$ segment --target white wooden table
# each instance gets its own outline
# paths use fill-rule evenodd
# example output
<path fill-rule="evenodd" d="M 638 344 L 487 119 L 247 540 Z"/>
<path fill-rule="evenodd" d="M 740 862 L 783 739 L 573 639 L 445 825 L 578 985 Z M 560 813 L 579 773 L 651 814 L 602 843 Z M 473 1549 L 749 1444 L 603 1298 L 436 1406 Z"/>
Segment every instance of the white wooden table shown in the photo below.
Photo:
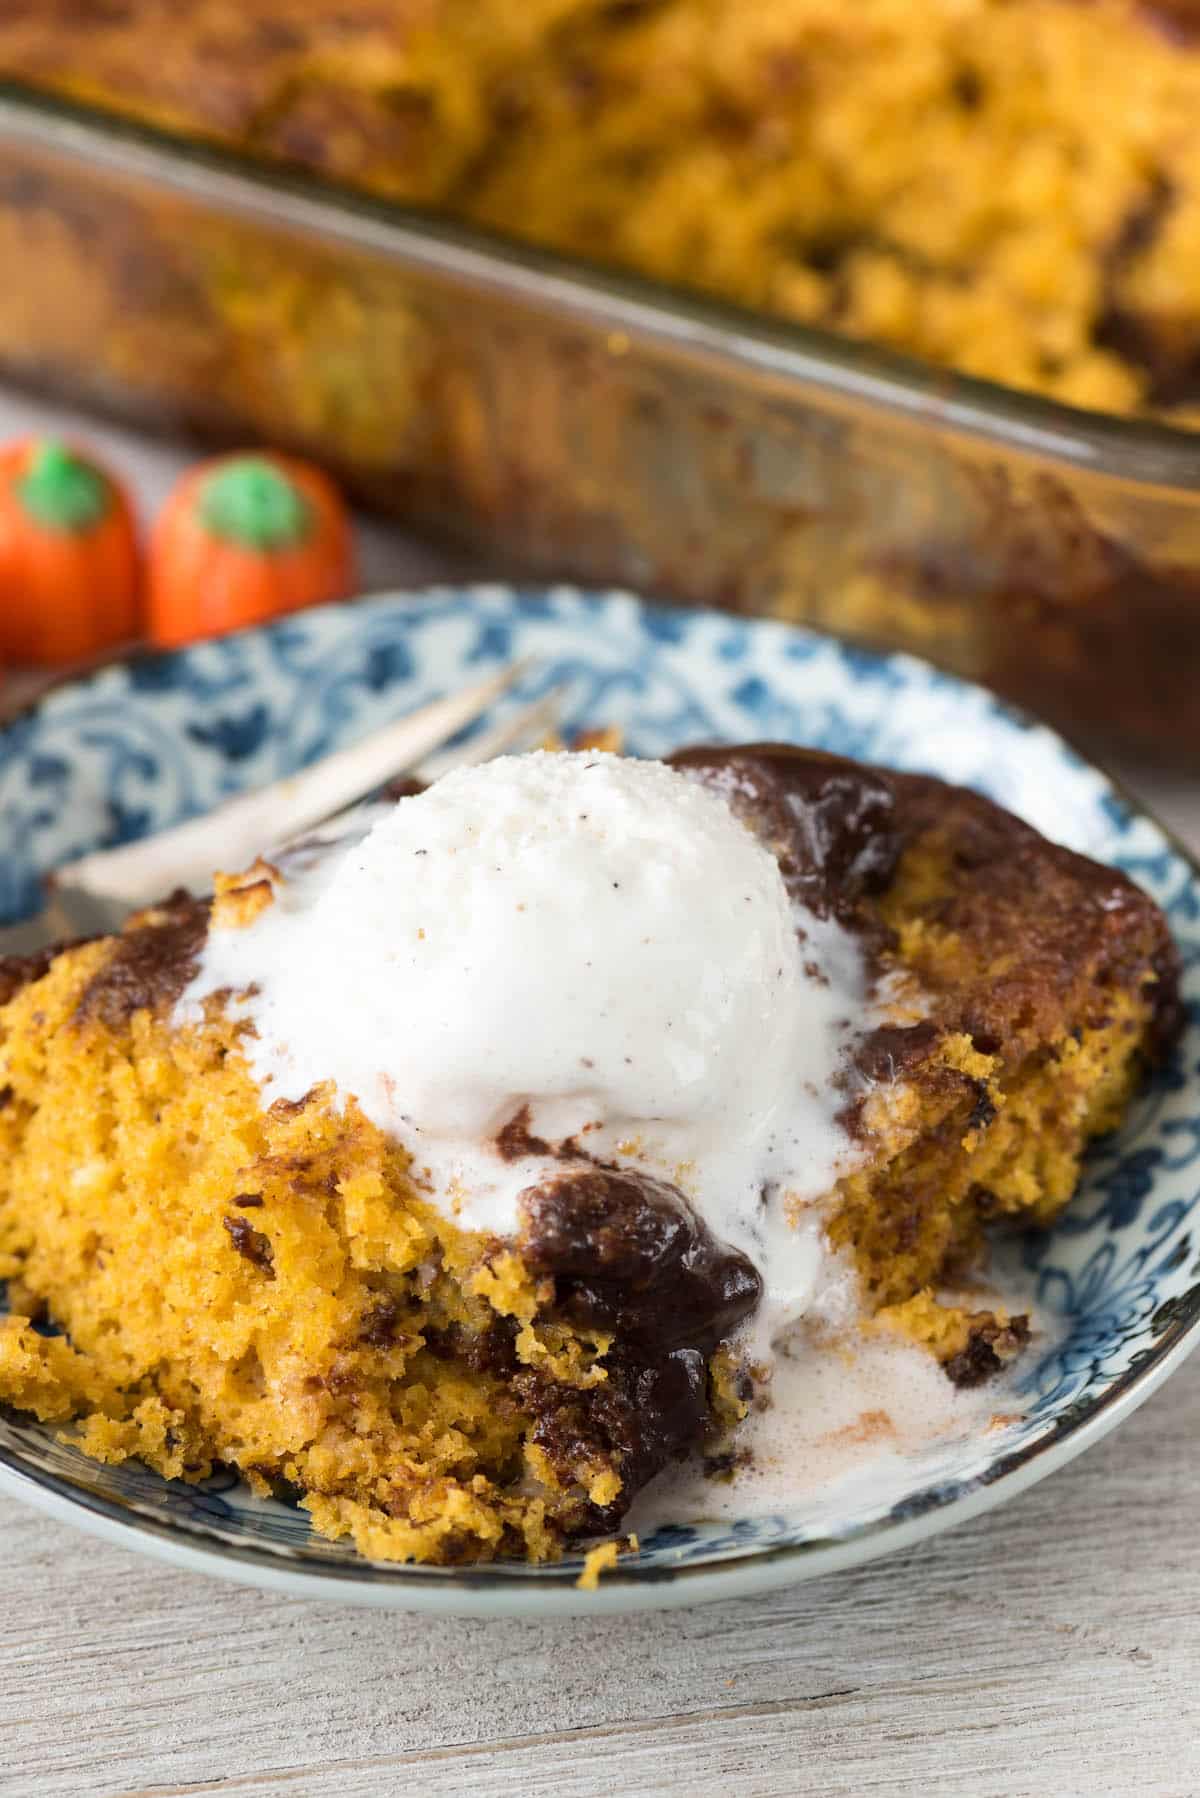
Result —
<path fill-rule="evenodd" d="M 679 1794 L 683 1798 L 938 1794 L 950 1798 L 1195 1798 L 1200 1792 L 1200 1355 L 1110 1439 L 1014 1503 L 905 1555 L 760 1600 L 624 1619 L 497 1623 L 427 1619 L 291 1601 L 184 1574 L 104 1545 L 0 1498 L 0 1793 L 6 1798 L 146 1798 L 195 1793 L 271 1798 L 431 1798 Z M 402 584 L 452 570 L 376 526 L 364 544 L 367 582 Z M 1200 844 L 1200 788 L 1126 773 L 1192 842 Z M 148 496 L 159 493 L 176 465 L 169 455 L 90 428 Z M 0 438 L 52 415 L 0 396 Z"/>

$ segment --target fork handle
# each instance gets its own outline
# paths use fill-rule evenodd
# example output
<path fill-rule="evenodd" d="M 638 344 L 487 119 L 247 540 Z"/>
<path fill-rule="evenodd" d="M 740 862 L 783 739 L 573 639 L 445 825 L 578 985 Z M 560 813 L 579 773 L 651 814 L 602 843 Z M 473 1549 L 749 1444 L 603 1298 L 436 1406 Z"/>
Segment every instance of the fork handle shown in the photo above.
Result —
<path fill-rule="evenodd" d="M 404 773 L 478 717 L 511 685 L 520 670 L 511 666 L 462 691 L 392 723 L 294 775 L 229 800 L 208 813 L 131 844 L 90 854 L 59 866 L 51 878 L 54 885 L 80 886 L 95 895 L 134 906 L 156 900 L 171 886 L 207 891 L 215 869 L 240 870 L 268 847 L 323 822 L 394 777 Z"/>

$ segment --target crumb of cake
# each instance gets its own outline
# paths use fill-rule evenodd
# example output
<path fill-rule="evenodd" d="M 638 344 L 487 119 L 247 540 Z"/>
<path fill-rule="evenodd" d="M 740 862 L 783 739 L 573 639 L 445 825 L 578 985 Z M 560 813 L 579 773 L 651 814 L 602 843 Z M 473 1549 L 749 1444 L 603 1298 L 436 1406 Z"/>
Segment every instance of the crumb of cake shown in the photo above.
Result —
<path fill-rule="evenodd" d="M 596 1546 L 586 1552 L 584 1566 L 575 1583 L 578 1590 L 592 1591 L 598 1588 L 602 1574 L 616 1566 L 618 1561 L 618 1548 L 615 1542 L 611 1541 Z"/>
<path fill-rule="evenodd" d="M 594 750 L 607 753 L 620 753 L 623 746 L 623 731 L 617 726 L 606 727 L 582 731 L 576 734 L 572 746 L 577 750 Z"/>
<path fill-rule="evenodd" d="M 575 1583 L 577 1589 L 587 1591 L 598 1589 L 602 1575 L 617 1565 L 622 1548 L 617 1541 L 611 1540 L 592 1547 L 585 1555 L 583 1568 Z M 637 1535 L 631 1534 L 626 1539 L 628 1552 L 636 1552 L 639 1545 Z"/>
<path fill-rule="evenodd" d="M 219 928 L 247 928 L 275 900 L 275 884 L 280 880 L 278 869 L 261 861 L 244 875 L 233 875 L 218 873 L 214 876 L 214 900 L 212 910 L 212 921 Z"/>
<path fill-rule="evenodd" d="M 946 1374 L 956 1386 L 971 1387 L 988 1381 L 1020 1353 L 1029 1341 L 1031 1333 L 1028 1318 L 1022 1315 L 1005 1319 L 999 1315 L 982 1320 L 972 1320 L 965 1347 L 945 1363 Z"/>
<path fill-rule="evenodd" d="M 28 1411 L 41 1422 L 58 1422 L 70 1418 L 86 1407 L 102 1405 L 112 1397 L 110 1388 L 87 1357 L 76 1352 L 64 1338 L 42 1336 L 21 1316 L 0 1317 L 0 1397 L 17 1409 Z"/>

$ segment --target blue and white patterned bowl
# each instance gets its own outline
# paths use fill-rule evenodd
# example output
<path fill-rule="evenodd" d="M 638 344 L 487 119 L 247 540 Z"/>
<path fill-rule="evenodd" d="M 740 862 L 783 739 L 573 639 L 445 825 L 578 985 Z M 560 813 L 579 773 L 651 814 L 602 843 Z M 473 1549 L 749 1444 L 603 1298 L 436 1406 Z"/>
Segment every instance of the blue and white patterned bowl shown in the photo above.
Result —
<path fill-rule="evenodd" d="M 696 739 L 787 739 L 977 786 L 1061 841 L 1125 869 L 1165 907 L 1184 956 L 1186 995 L 1200 995 L 1200 876 L 1180 850 L 1050 732 L 1006 710 L 987 694 L 905 657 L 876 657 L 779 624 L 643 606 L 627 596 L 480 588 L 371 598 L 181 652 L 118 664 L 58 690 L 0 734 L 0 922 L 36 908 L 38 876 L 64 857 L 161 828 L 238 790 L 285 774 L 365 731 L 518 656 L 533 658 L 530 672 L 505 708 L 567 680 L 571 725 L 620 723 L 634 752 L 659 754 Z M 913 1468 L 907 1486 L 856 1484 L 853 1498 L 806 1498 L 793 1513 L 704 1527 L 663 1528 L 588 1595 L 574 1590 L 579 1565 L 440 1570 L 374 1565 L 310 1534 L 304 1512 L 255 1499 L 229 1475 L 196 1487 L 166 1482 L 138 1467 L 102 1468 L 17 1413 L 0 1414 L 0 1486 L 58 1516 L 181 1565 L 304 1595 L 474 1615 L 620 1610 L 743 1595 L 845 1566 L 913 1542 L 1016 1493 L 1097 1439 L 1146 1397 L 1196 1342 L 1200 1317 L 1200 1244 L 1192 1224 L 1200 1186 L 1200 1030 L 1194 1020 L 1174 1060 L 1139 1102 L 1125 1128 L 1092 1155 L 1082 1191 L 1054 1230 L 1014 1250 L 1005 1272 L 1056 1325 L 1053 1347 L 1024 1369 L 1025 1420 L 1001 1437 L 982 1435 Z"/>

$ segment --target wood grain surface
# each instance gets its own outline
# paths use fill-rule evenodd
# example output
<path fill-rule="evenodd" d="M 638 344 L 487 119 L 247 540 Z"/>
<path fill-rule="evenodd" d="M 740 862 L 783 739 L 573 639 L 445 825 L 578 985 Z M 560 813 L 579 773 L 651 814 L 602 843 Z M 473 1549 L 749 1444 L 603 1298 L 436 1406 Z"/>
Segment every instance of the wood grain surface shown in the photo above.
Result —
<path fill-rule="evenodd" d="M 1018 1501 L 904 1555 L 759 1600 L 621 1619 L 489 1623 L 423 1618 L 287 1600 L 184 1574 L 107 1546 L 0 1499 L 0 1793 L 5 1798 L 153 1798 L 196 1793 L 255 1798 L 475 1798 L 630 1798 L 659 1793 L 686 1798 L 869 1798 L 1197 1798 L 1200 1774 L 1200 1355 L 1109 1439 Z M 430 578 L 429 555 L 377 530 L 367 547 L 374 584 Z M 1194 781 L 1147 781 L 1125 771 L 1193 842 L 1200 842 L 1200 789 Z M 175 459 L 113 431 L 103 447 L 143 490 L 160 491 Z M 0 395 L 0 436 L 57 418 Z"/>
<path fill-rule="evenodd" d="M 260 1798 L 500 1795 L 581 1798 L 610 1793 L 777 1798 L 783 1794 L 970 1794 L 974 1798 L 1129 1798 L 1132 1793 L 1191 1798 L 1200 1790 L 1200 1504 L 1197 1499 L 1200 1359 L 1193 1361 L 1107 1441 L 1012 1504 L 904 1555 L 756 1600 L 625 1618 L 521 1622 L 439 1620 L 280 1599 L 167 1569 L 0 1502 L 0 1794 L 126 1798 L 202 1792 Z"/>

